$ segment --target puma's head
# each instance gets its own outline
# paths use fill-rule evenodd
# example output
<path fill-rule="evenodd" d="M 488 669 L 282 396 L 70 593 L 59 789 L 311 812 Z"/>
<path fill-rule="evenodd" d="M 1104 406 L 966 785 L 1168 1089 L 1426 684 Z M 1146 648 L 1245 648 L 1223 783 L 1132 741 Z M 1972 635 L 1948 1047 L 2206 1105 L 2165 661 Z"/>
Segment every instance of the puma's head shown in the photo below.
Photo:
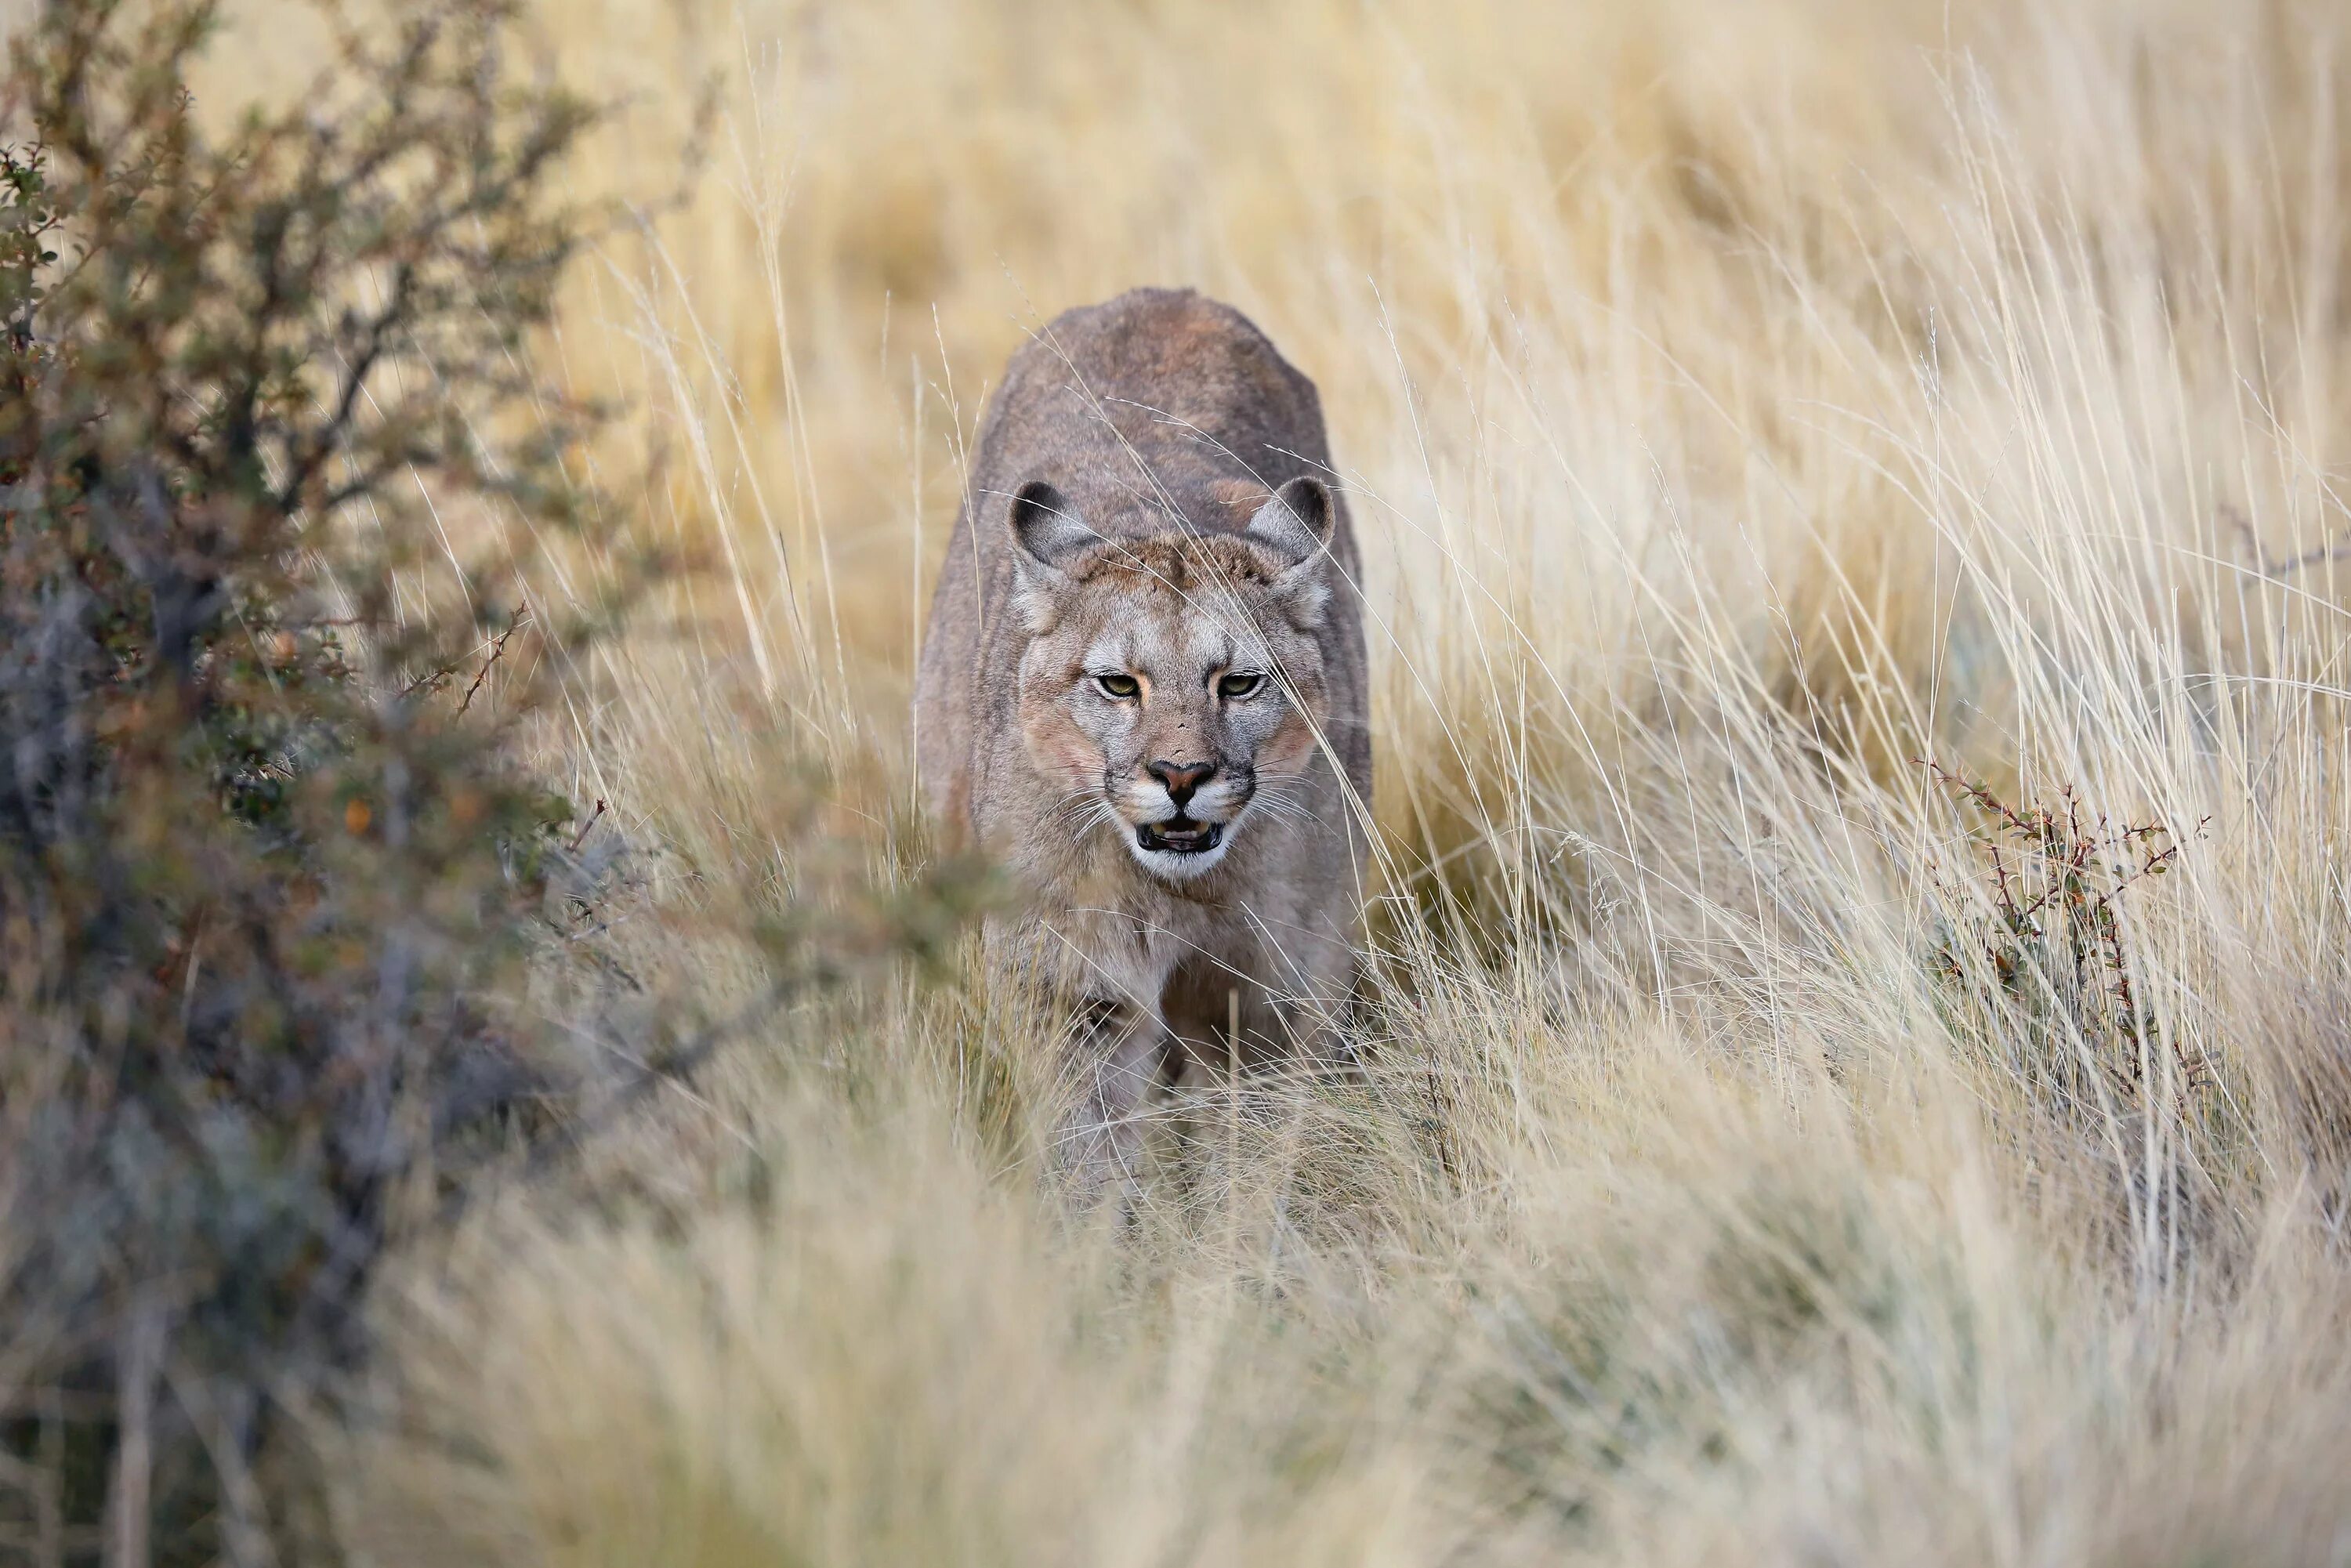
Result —
<path fill-rule="evenodd" d="M 1253 816 L 1298 809 L 1284 794 L 1311 764 L 1327 709 L 1326 673 L 1316 632 L 1329 601 L 1334 504 L 1320 481 L 1301 477 L 1282 486 L 1237 534 L 1176 531 L 1140 540 L 1102 538 L 1050 483 L 1030 482 L 1014 497 L 1008 517 L 1027 647 L 1019 668 L 1019 713 L 1028 755 L 1061 796 L 1051 821 L 1075 836 L 1114 828 L 1147 873 L 1174 881 L 1202 875 L 1223 860 Z"/>

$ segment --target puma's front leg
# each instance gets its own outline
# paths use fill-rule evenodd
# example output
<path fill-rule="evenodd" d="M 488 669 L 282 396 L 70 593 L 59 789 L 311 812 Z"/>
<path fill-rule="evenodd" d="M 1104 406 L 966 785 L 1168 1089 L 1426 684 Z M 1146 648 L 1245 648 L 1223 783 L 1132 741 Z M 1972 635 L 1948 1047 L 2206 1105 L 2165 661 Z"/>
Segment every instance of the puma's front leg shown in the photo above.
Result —
<path fill-rule="evenodd" d="M 1071 1043 L 1078 1091 L 1055 1138 L 1058 1154 L 1081 1207 L 1091 1208 L 1113 1193 L 1129 1197 L 1139 1186 L 1155 1102 L 1169 1080 L 1173 1040 L 1159 1019 L 1125 1003 L 1095 1001 L 1082 1009 Z"/>

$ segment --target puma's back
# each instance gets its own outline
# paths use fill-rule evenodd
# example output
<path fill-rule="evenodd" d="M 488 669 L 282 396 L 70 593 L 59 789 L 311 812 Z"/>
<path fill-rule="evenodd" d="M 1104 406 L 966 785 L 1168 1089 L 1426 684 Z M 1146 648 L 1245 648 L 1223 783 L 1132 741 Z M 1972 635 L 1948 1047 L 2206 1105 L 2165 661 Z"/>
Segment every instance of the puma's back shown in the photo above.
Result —
<path fill-rule="evenodd" d="M 990 797 L 1025 784 L 1000 772 L 993 741 L 1015 733 L 1019 666 L 1029 637 L 1012 609 L 1019 584 L 1009 514 L 1021 486 L 1040 480 L 1053 486 L 1091 531 L 1113 541 L 1142 541 L 1176 533 L 1243 535 L 1254 514 L 1285 482 L 1331 474 L 1327 441 L 1315 387 L 1240 313 L 1191 291 L 1150 288 L 1064 313 L 1014 355 L 988 410 L 932 608 L 916 686 L 918 766 L 934 807 L 952 828 L 986 833 L 1001 803 Z M 1343 504 L 1334 495 L 1326 583 L 1331 601 L 1320 639 L 1330 685 L 1329 740 L 1355 794 L 1367 802 L 1371 779 L 1357 550 Z"/>

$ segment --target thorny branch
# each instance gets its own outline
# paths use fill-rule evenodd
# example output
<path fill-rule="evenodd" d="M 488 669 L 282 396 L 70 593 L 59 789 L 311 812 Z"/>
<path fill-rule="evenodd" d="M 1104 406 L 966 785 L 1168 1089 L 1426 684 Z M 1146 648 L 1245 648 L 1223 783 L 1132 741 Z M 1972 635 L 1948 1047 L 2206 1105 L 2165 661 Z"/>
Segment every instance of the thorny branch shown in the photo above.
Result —
<path fill-rule="evenodd" d="M 2182 837 L 2163 822 L 2116 825 L 2103 812 L 2086 816 L 2080 796 L 2069 784 L 2060 791 L 2058 805 L 2012 806 L 1988 787 L 1928 758 L 1915 760 L 1943 788 L 1971 804 L 1988 819 L 1992 839 L 1985 847 L 1991 868 L 1991 918 L 1973 933 L 1954 935 L 1940 954 L 1940 968 L 1954 982 L 1967 977 L 1960 945 L 1971 949 L 1986 963 L 2004 991 L 2023 992 L 2037 976 L 2036 990 L 2050 991 L 2054 976 L 2069 981 L 2074 998 L 2101 998 L 2104 1004 L 2075 1008 L 2076 1021 L 2135 1048 L 2143 1031 L 2142 1014 L 2117 913 L 2118 901 L 2134 884 L 2167 873 L 2182 853 Z M 2210 1081 L 2209 1068 L 2173 1040 L 2165 1040 L 2191 1091 Z M 2124 1088 L 2138 1089 L 2139 1056 L 2130 1049 L 2107 1064 Z M 2207 815 L 2186 836 L 2199 837 L 2211 820 Z"/>
<path fill-rule="evenodd" d="M 2341 536 L 2330 542 L 2293 557 L 2274 561 L 2268 558 L 2250 520 L 2233 504 L 2222 503 L 2219 508 L 2220 518 L 2241 538 L 2256 575 L 2280 580 L 2314 566 L 2351 558 L 2351 532 Z"/>

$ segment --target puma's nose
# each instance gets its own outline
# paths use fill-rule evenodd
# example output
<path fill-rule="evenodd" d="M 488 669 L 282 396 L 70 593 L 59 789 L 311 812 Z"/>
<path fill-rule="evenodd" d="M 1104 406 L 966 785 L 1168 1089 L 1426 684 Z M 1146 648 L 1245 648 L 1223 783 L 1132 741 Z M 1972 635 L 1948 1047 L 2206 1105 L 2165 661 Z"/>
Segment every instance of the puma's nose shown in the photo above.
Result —
<path fill-rule="evenodd" d="M 1213 761 L 1178 762 L 1157 760 L 1148 764 L 1148 771 L 1164 785 L 1172 801 L 1180 811 L 1187 803 L 1193 793 L 1217 771 Z"/>

